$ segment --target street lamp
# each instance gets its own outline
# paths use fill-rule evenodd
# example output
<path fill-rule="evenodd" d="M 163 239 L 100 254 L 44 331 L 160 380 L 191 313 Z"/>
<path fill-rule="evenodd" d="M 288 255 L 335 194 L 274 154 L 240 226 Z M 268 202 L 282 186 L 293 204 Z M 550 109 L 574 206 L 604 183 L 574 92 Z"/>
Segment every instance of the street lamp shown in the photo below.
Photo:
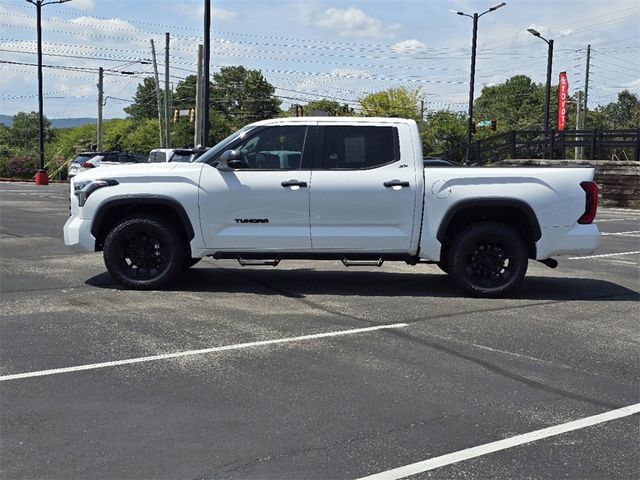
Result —
<path fill-rule="evenodd" d="M 25 0 L 36 6 L 37 22 L 37 50 L 38 72 L 38 93 L 39 115 L 39 168 L 36 173 L 34 182 L 38 185 L 48 185 L 48 176 L 44 164 L 44 133 L 43 110 L 43 89 L 42 66 L 42 39 L 41 16 L 41 8 L 46 5 L 53 4 L 59 4 L 68 2 L 72 0 L 56 0 L 52 1 L 36 0 Z"/>
<path fill-rule="evenodd" d="M 538 31 L 532 28 L 527 29 L 527 31 L 536 37 L 540 38 L 548 44 L 548 55 L 546 84 L 545 95 L 544 125 L 545 133 L 549 128 L 549 121 L 550 99 L 551 76 L 552 72 L 552 66 L 553 50 L 554 40 L 548 40 L 541 35 Z"/>
<path fill-rule="evenodd" d="M 468 116 L 467 127 L 467 145 L 465 157 L 465 162 L 469 161 L 471 145 L 472 133 L 473 109 L 474 86 L 475 76 L 476 49 L 477 45 L 477 30 L 478 20 L 481 16 L 494 11 L 506 5 L 506 3 L 502 2 L 479 14 L 475 12 L 473 15 L 467 14 L 461 11 L 449 10 L 455 14 L 472 18 L 473 22 L 472 48 L 470 82 Z"/>

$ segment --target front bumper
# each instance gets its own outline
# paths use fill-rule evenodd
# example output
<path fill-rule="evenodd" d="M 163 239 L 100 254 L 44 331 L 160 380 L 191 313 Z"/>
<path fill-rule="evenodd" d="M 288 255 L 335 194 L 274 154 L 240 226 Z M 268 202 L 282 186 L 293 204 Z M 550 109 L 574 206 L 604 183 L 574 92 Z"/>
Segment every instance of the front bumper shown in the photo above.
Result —
<path fill-rule="evenodd" d="M 91 221 L 82 219 L 76 216 L 70 216 L 63 228 L 64 236 L 64 243 L 73 250 L 79 252 L 94 252 L 96 239 L 91 233 Z"/>

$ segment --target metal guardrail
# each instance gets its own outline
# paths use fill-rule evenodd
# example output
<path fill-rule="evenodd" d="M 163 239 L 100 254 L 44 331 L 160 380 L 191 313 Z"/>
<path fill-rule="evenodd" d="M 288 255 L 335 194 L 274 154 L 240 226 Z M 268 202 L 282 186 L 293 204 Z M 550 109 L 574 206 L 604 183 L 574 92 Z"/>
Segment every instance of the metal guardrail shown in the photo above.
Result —
<path fill-rule="evenodd" d="M 636 129 L 616 130 L 595 129 L 589 130 L 566 130 L 562 131 L 544 130 L 511 131 L 480 140 L 472 142 L 469 157 L 469 164 L 486 164 L 508 159 L 572 159 L 595 160 L 629 160 L 640 161 L 640 128 Z M 459 161 L 465 157 L 466 144 L 440 153 L 437 157 L 449 160 Z"/>

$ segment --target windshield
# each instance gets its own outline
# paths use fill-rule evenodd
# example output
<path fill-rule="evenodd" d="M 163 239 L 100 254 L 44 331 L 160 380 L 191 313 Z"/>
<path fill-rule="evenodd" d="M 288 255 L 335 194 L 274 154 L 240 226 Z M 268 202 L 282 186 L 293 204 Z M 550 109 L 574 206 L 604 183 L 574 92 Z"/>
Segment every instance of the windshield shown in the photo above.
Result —
<path fill-rule="evenodd" d="M 190 162 L 192 157 L 193 153 L 189 152 L 177 152 L 171 157 L 170 162 Z"/>
<path fill-rule="evenodd" d="M 94 157 L 95 155 L 94 153 L 90 153 L 88 154 L 79 154 L 73 159 L 71 163 L 83 163 L 90 159 Z"/>
<path fill-rule="evenodd" d="M 218 143 L 197 159 L 195 163 L 206 163 L 210 160 L 217 157 L 221 153 L 226 150 L 226 146 L 232 143 L 237 139 L 243 137 L 250 131 L 257 127 L 254 126 L 246 126 L 241 129 L 235 132 L 223 140 Z"/>

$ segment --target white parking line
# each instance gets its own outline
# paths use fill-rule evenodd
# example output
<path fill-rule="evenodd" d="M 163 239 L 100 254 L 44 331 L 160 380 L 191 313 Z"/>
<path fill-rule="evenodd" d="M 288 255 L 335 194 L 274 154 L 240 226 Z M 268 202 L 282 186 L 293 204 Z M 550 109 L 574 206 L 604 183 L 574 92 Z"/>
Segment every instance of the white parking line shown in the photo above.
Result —
<path fill-rule="evenodd" d="M 350 335 L 387 329 L 393 329 L 407 327 L 408 323 L 397 323 L 395 324 L 331 332 L 277 339 L 253 342 L 201 349 L 163 354 L 158 355 L 135 358 L 69 367 L 14 374 L 0 376 L 0 382 L 5 381 L 52 375 L 89 370 L 132 364 L 162 360 L 197 355 L 227 351 L 269 345 L 296 342 L 308 340 L 342 336 Z"/>
<path fill-rule="evenodd" d="M 568 257 L 569 260 L 577 260 L 595 258 L 600 258 L 625 255 L 639 254 L 640 252 L 640 251 L 633 251 L 631 252 L 626 252 L 607 254 L 596 255 L 588 256 L 572 257 Z"/>
<path fill-rule="evenodd" d="M 546 438 L 581 429 L 636 414 L 640 412 L 640 403 L 600 414 L 516 436 L 455 452 L 369 476 L 363 477 L 358 480 L 394 480 L 399 479 L 470 459 L 507 449 Z"/>
<path fill-rule="evenodd" d="M 637 220 L 637 218 L 633 217 L 635 218 L 618 218 L 606 219 L 602 219 L 594 221 L 595 224 L 606 222 L 615 222 L 628 221 Z"/>
<path fill-rule="evenodd" d="M 640 235 L 640 231 L 627 231 L 625 232 L 600 232 L 601 237 L 602 236 L 635 236 L 633 237 Z"/>

